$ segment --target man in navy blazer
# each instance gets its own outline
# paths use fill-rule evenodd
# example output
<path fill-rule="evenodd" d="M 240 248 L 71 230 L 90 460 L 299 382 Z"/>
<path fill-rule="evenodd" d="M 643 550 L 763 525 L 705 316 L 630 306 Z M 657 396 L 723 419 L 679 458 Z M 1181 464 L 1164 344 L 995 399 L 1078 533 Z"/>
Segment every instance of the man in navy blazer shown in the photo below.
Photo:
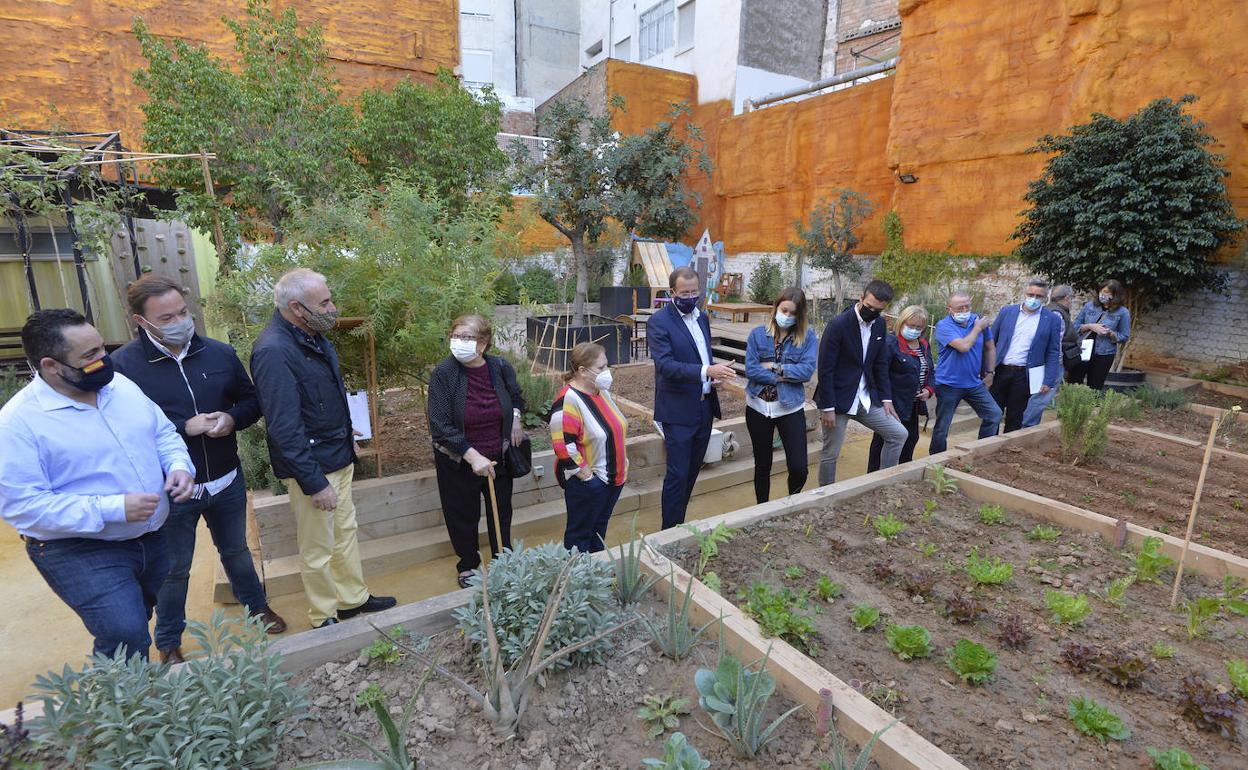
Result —
<path fill-rule="evenodd" d="M 715 385 L 736 376 L 730 365 L 715 364 L 711 356 L 711 336 L 708 318 L 697 309 L 701 294 L 697 273 L 688 266 L 673 271 L 669 279 L 673 301 L 653 315 L 647 326 L 648 346 L 655 370 L 654 419 L 661 425 L 667 457 L 662 497 L 662 528 L 667 529 L 684 523 L 687 506 L 705 455 L 711 432 L 712 420 L 721 416 Z"/>
<path fill-rule="evenodd" d="M 1061 347 L 1063 323 L 1058 313 L 1043 308 L 1049 286 L 1043 279 L 1033 278 L 1027 286 L 1023 303 L 1004 306 L 992 325 L 992 337 L 996 341 L 998 361 L 990 392 L 1005 415 L 1003 432 L 1011 432 L 1021 427 L 1031 392 L 1029 370 L 1043 368 L 1043 375 L 1037 393 L 1044 394 L 1057 387 L 1062 374 Z"/>
<path fill-rule="evenodd" d="M 888 358 L 885 354 L 887 327 L 882 314 L 893 298 L 892 286 L 876 278 L 865 287 L 860 301 L 831 320 L 826 327 L 820 341 L 817 388 L 814 399 L 822 414 L 822 446 L 819 470 L 819 485 L 826 485 L 835 482 L 837 462 L 848 422 L 854 420 L 876 432 L 885 441 L 881 456 L 881 469 L 896 466 L 908 434 L 893 408 Z"/>

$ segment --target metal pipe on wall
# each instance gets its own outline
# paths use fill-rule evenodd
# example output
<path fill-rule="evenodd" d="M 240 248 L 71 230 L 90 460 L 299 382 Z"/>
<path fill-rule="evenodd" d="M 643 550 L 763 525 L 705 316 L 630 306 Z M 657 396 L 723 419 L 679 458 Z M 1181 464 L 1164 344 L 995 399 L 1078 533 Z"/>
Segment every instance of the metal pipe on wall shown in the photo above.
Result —
<path fill-rule="evenodd" d="M 757 100 L 746 100 L 744 111 L 748 112 L 759 107 L 799 96 L 886 72 L 896 67 L 900 57 L 894 57 L 882 62 L 816 81 L 804 86 L 800 86 L 767 95 Z"/>

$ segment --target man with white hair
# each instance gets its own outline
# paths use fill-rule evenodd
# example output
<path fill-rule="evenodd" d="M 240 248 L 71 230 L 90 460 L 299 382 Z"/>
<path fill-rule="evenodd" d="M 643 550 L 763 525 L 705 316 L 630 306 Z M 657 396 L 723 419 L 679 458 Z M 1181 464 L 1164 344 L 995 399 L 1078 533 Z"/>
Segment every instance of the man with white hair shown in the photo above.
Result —
<path fill-rule="evenodd" d="M 338 315 L 325 276 L 303 267 L 283 274 L 275 286 L 275 312 L 255 342 L 251 357 L 251 370 L 266 423 L 267 441 L 274 474 L 286 483 L 296 522 L 302 581 L 311 607 L 309 615 L 313 627 L 324 627 L 363 613 L 395 607 L 395 597 L 372 597 L 364 581 L 358 545 L 356 515 L 351 490 L 356 454 L 345 390 L 334 345 L 323 335 L 335 326 Z"/>

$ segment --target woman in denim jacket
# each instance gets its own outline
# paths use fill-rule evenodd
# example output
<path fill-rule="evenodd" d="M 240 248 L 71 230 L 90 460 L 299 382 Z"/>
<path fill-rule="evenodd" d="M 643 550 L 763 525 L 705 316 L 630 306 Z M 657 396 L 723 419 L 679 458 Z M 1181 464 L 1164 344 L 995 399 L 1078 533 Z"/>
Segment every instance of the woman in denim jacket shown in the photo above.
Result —
<path fill-rule="evenodd" d="M 1090 337 L 1094 340 L 1092 354 L 1090 361 L 1077 360 L 1067 369 L 1066 378 L 1067 382 L 1083 384 L 1085 377 L 1087 386 L 1103 391 L 1105 381 L 1120 346 L 1126 342 L 1130 334 L 1130 312 L 1125 306 L 1125 290 L 1119 281 L 1111 279 L 1103 282 L 1099 289 L 1097 298 L 1085 304 L 1072 322 L 1081 341 Z"/>
<path fill-rule="evenodd" d="M 754 483 L 757 503 L 769 500 L 774 434 L 778 429 L 785 453 L 788 472 L 788 495 L 802 490 L 808 474 L 805 410 L 805 385 L 816 372 L 818 351 L 817 336 L 808 324 L 807 302 L 804 292 L 795 286 L 783 290 L 773 306 L 773 313 L 765 323 L 753 329 L 747 341 L 746 357 L 747 397 L 746 424 L 752 443 L 755 462 Z"/>

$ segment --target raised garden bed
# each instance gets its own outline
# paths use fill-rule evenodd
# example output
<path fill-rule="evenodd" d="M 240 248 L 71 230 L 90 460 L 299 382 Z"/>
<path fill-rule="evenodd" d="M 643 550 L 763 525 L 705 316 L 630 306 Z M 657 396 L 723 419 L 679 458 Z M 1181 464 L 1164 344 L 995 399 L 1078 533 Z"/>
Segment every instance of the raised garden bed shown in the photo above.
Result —
<path fill-rule="evenodd" d="M 1182 537 L 1205 449 L 1129 431 L 1112 430 L 1106 454 L 1078 467 L 1062 460 L 1055 437 L 1039 447 L 1005 443 L 995 452 L 982 452 L 952 466 L 979 476 L 1088 510 Z M 1194 542 L 1248 557 L 1248 486 L 1243 482 L 1248 471 L 1248 461 L 1215 453 L 1208 470 Z M 1207 438 L 1208 422 L 1189 412 L 1173 412 L 1205 425 L 1203 438 Z"/>
<path fill-rule="evenodd" d="M 1214 416 L 1194 409 L 1154 409 L 1146 408 L 1137 419 L 1118 419 L 1118 424 L 1131 427 L 1143 428 L 1200 442 L 1202 447 L 1207 440 L 1209 428 Z M 1242 453 L 1248 453 L 1248 421 L 1240 417 L 1220 435 L 1217 445 L 1222 448 Z"/>
<path fill-rule="evenodd" d="M 1005 508 L 1003 524 L 981 524 L 980 504 L 957 492 L 937 496 L 929 482 L 905 481 L 872 489 L 858 497 L 778 516 L 752 525 L 725 545 L 707 567 L 722 580 L 722 593 L 741 607 L 747 600 L 737 597 L 757 581 L 808 593 L 812 628 L 808 640 L 814 661 L 894 711 L 913 729 L 970 768 L 1139 768 L 1147 766 L 1145 747 L 1184 748 L 1210 768 L 1244 767 L 1248 760 L 1239 742 L 1197 729 L 1181 716 L 1181 679 L 1192 672 L 1225 686 L 1224 659 L 1243 657 L 1248 621 L 1232 615 L 1213 623 L 1206 637 L 1188 638 L 1186 616 L 1170 611 L 1168 583 L 1138 582 L 1127 589 L 1122 609 L 1101 598 L 1110 581 L 1129 574 L 1134 561 L 1113 551 L 1097 536 L 1066 529 L 1052 541 L 1028 539 L 1028 532 L 1049 522 Z M 1072 642 L 1110 650 L 1129 649 L 1151 666 L 1134 688 L 1117 688 L 1096 672 L 1076 673 L 1061 660 L 1062 648 Z M 1089 697 L 1121 717 L 1133 734 L 1124 742 L 1110 740 L 1105 746 L 1076 730 L 1066 711 L 1073 697 Z M 993 678 L 979 688 L 964 684 L 945 662 L 948 648 L 964 638 L 983 645 L 999 657 Z M 891 651 L 880 628 L 888 623 L 922 625 L 931 632 L 932 656 L 903 662 Z M 1002 586 L 973 588 L 964 567 L 971 548 L 1014 565 L 1013 578 Z M 1087 594 L 1093 612 L 1077 626 L 1056 624 L 1045 604 L 1045 592 L 1058 589 Z M 986 613 L 970 623 L 956 623 L 946 616 L 946 598 L 968 596 L 983 604 Z M 1006 617 L 1015 615 L 1032 637 L 1023 651 L 1007 650 L 997 636 Z M 884 616 L 875 629 L 859 633 L 851 621 L 851 610 L 858 604 L 872 605 Z M 1221 594 L 1223 583 L 1189 575 L 1182 589 L 1186 599 Z M 878 536 L 869 518 L 890 512 L 907 527 L 891 542 Z M 840 586 L 840 596 L 829 603 L 814 598 L 816 582 L 822 575 Z M 669 555 L 689 566 L 696 560 L 696 546 L 682 545 L 668 548 Z M 1153 661 L 1156 643 L 1174 647 L 1173 657 Z M 876 565 L 889 565 L 895 576 L 883 578 Z M 930 589 L 930 598 L 914 599 L 917 588 Z M 785 575 L 794 566 L 801 570 L 801 577 Z"/>
<path fill-rule="evenodd" d="M 649 409 L 653 410 L 654 403 L 655 381 L 654 366 L 650 365 L 621 367 L 613 371 L 614 382 L 612 392 Z M 744 416 L 746 406 L 743 396 L 728 388 L 719 388 L 718 395 L 723 419 Z"/>
<path fill-rule="evenodd" d="M 549 675 L 545 687 L 536 689 L 517 738 L 497 736 L 472 703 L 438 676 L 431 678 L 417 707 L 408 743 L 423 768 L 638 768 L 644 758 L 662 756 L 663 738 L 650 739 L 636 713 L 647 694 L 689 697 L 692 711 L 699 711 L 693 673 L 701 666 L 715 666 L 717 641 L 706 634 L 688 659 L 675 663 L 654 650 L 644 629 L 636 624 L 614 636 L 604 664 L 565 669 Z M 307 737 L 291 737 L 284 742 L 278 767 L 284 769 L 312 761 L 361 757 L 362 747 L 339 736 L 339 729 L 359 735 L 378 747 L 385 743 L 371 710 L 357 705 L 356 697 L 372 683 L 381 687 L 392 710 L 400 710 L 411 697 L 426 669 L 410 657 L 390 665 L 353 654 L 302 672 L 294 678 L 310 688 L 310 715 L 302 727 Z M 801 710 L 782 725 L 777 736 L 756 762 L 738 758 L 724 740 L 699 729 L 691 713 L 680 717 L 680 729 L 715 768 L 812 767 L 818 762 L 812 715 Z M 474 662 L 475 654 L 454 628 L 431 637 L 429 650 L 453 673 L 480 687 L 481 675 Z M 797 704 L 777 692 L 769 704 L 767 722 Z M 666 615 L 666 603 L 647 598 L 639 606 L 640 612 Z M 697 715 L 709 726 L 706 714 Z"/>

